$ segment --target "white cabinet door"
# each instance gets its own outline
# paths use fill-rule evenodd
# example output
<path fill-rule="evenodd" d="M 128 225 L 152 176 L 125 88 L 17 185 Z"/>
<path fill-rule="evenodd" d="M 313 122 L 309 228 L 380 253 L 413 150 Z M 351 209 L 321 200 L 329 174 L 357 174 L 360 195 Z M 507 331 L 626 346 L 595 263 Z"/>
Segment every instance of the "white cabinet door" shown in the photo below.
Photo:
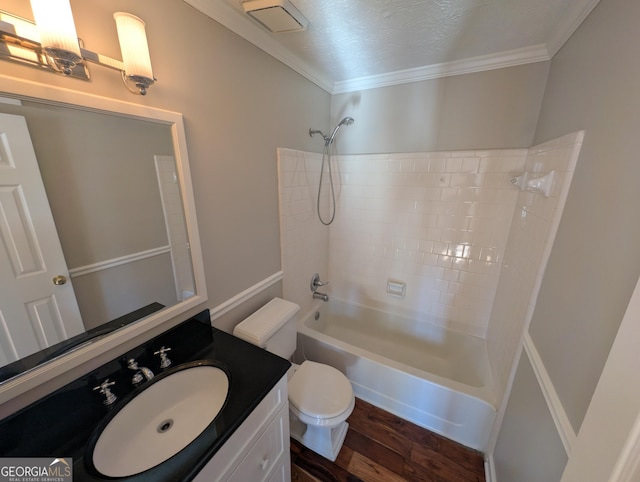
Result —
<path fill-rule="evenodd" d="M 268 479 L 276 481 L 281 480 L 277 475 L 282 473 L 283 461 L 290 461 L 286 456 L 289 451 L 289 439 L 288 406 L 283 406 L 278 415 L 254 444 L 250 451 L 243 459 L 239 466 L 229 478 L 229 482 L 262 482 Z"/>
<path fill-rule="evenodd" d="M 287 378 L 286 373 L 282 378 L 231 436 L 195 478 L 193 482 L 291 482 L 290 462 L 289 415 L 287 392 Z"/>
<path fill-rule="evenodd" d="M 20 116 L 0 114 L 0 360 L 0 364 L 5 364 L 61 341 L 84 331 L 78 306 L 68 272 L 25 119 Z M 65 277 L 65 284 L 54 284 L 54 277 Z"/>

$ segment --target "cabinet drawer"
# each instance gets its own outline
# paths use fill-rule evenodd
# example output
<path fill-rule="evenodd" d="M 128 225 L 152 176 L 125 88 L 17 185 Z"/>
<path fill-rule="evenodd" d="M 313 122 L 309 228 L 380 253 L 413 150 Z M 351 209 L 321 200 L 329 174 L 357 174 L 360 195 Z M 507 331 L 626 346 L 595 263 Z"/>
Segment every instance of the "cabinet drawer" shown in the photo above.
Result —
<path fill-rule="evenodd" d="M 280 463 L 285 450 L 289 451 L 288 440 L 288 412 L 287 407 L 284 407 L 257 441 L 232 475 L 229 480 L 231 482 L 263 481 L 267 479 L 275 465 Z"/>

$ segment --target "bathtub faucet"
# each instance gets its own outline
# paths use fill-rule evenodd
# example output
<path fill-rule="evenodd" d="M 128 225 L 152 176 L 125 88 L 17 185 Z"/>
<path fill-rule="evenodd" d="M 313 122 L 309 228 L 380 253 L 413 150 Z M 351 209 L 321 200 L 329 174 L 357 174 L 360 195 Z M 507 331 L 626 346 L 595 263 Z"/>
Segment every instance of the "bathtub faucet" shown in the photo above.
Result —
<path fill-rule="evenodd" d="M 317 291 L 314 291 L 313 294 L 313 298 L 321 300 L 328 303 L 329 299 L 328 295 Z"/>
<path fill-rule="evenodd" d="M 322 282 L 318 273 L 314 273 L 311 279 L 310 286 L 311 291 L 314 292 L 320 287 L 325 286 L 330 283 L 328 282 Z"/>

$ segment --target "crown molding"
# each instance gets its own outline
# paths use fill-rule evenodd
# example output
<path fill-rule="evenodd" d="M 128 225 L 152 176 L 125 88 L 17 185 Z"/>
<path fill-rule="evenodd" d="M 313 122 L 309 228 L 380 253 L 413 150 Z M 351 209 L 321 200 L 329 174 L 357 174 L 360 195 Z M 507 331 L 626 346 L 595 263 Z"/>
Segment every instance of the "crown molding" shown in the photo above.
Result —
<path fill-rule="evenodd" d="M 585 0 L 580 6 L 577 2 L 569 5 L 571 12 L 562 17 L 560 24 L 552 33 L 546 44 L 552 58 L 555 55 L 577 29 L 586 18 L 597 5 L 600 0 Z"/>
<path fill-rule="evenodd" d="M 233 7 L 230 0 L 182 0 L 283 63 L 331 95 L 396 85 L 514 66 L 550 60 L 575 31 L 597 4 L 601 0 L 585 0 L 573 3 L 551 35 L 548 42 L 518 49 L 449 62 L 435 64 L 377 75 L 361 77 L 334 82 L 321 73 L 311 65 L 286 49 L 269 34 L 258 27 L 238 8 Z"/>
<path fill-rule="evenodd" d="M 436 64 L 377 75 L 357 78 L 344 81 L 336 82 L 332 90 L 332 94 L 344 93 L 427 80 L 450 76 L 496 69 L 537 62 L 550 60 L 551 57 L 545 45 L 536 45 L 534 46 L 461 60 Z"/>

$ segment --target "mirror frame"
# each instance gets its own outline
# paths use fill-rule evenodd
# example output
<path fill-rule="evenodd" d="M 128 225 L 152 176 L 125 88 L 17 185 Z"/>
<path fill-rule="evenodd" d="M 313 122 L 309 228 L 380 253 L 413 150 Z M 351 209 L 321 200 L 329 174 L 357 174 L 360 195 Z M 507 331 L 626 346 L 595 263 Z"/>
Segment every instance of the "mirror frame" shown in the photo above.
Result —
<path fill-rule="evenodd" d="M 0 74 L 0 96 L 14 97 L 57 106 L 68 107 L 164 124 L 170 127 L 189 240 L 196 294 L 188 299 L 152 314 L 141 320 L 121 328 L 106 336 L 25 372 L 0 384 L 0 405 L 24 394 L 53 379 L 79 367 L 93 358 L 100 356 L 137 337 L 166 324 L 168 330 L 175 322 L 175 317 L 207 301 L 207 296 L 204 270 L 187 149 L 183 118 L 181 113 L 146 106 L 49 85 Z"/>

